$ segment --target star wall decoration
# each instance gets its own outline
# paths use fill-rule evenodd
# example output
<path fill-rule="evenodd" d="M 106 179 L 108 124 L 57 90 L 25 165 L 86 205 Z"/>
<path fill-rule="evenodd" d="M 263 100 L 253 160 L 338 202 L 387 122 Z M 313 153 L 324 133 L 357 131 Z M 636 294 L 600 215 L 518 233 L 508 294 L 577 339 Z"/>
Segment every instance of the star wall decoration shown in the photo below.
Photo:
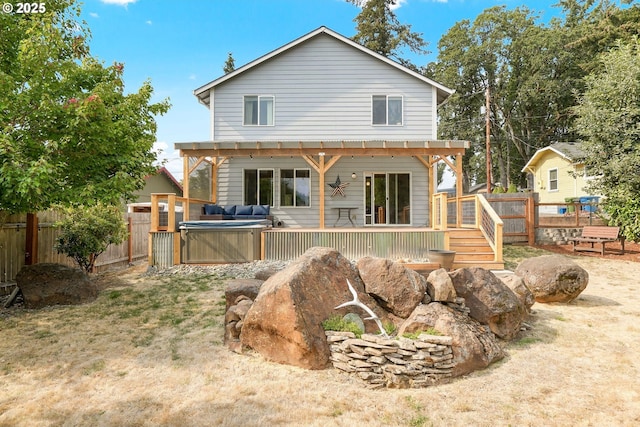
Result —
<path fill-rule="evenodd" d="M 338 175 L 336 180 L 335 183 L 328 183 L 328 184 L 333 190 L 331 197 L 335 197 L 338 193 L 340 194 L 344 197 L 346 197 L 344 190 L 350 184 L 348 183 L 341 183 L 341 181 L 339 175 Z"/>

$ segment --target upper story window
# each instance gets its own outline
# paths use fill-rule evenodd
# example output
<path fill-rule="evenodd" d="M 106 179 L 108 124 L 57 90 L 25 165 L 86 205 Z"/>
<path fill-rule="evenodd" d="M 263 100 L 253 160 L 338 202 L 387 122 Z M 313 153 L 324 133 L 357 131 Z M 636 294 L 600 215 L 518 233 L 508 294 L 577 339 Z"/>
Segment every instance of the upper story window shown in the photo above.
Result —
<path fill-rule="evenodd" d="M 310 169 L 280 169 L 280 206 L 285 206 L 306 207 L 310 206 L 310 196 L 311 192 L 310 179 Z"/>
<path fill-rule="evenodd" d="M 548 191 L 557 191 L 558 189 L 558 169 L 550 169 L 549 172 L 549 176 L 548 183 L 549 183 L 548 187 Z"/>
<path fill-rule="evenodd" d="M 395 95 L 372 95 L 372 125 L 396 125 L 401 126 L 403 123 L 403 97 Z"/>
<path fill-rule="evenodd" d="M 243 124 L 247 126 L 274 126 L 274 96 L 270 95 L 251 95 L 249 96 L 244 96 L 244 115 Z"/>

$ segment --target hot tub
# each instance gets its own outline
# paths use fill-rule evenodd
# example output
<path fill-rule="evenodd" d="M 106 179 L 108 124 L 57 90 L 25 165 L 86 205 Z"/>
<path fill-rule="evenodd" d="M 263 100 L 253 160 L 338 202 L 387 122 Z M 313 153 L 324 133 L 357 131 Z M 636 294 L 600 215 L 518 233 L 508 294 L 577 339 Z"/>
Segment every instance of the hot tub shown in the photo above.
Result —
<path fill-rule="evenodd" d="M 181 247 L 181 263 L 190 264 L 208 264 L 248 262 L 261 259 L 261 236 L 263 230 L 271 227 L 271 221 L 266 220 L 215 220 L 185 221 L 180 223 Z"/>

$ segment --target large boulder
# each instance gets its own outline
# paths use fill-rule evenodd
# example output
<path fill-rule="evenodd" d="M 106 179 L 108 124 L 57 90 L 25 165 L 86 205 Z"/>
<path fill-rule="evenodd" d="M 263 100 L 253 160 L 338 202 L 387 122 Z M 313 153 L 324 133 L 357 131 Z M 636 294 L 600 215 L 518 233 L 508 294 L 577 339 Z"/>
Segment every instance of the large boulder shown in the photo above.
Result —
<path fill-rule="evenodd" d="M 458 296 L 464 298 L 466 306 L 470 309 L 469 315 L 483 324 L 487 324 L 498 337 L 509 340 L 515 337 L 528 313 L 525 307 L 512 290 L 508 287 L 490 271 L 479 267 L 462 268 L 450 273 L 451 280 Z"/>
<path fill-rule="evenodd" d="M 433 302 L 456 302 L 457 295 L 450 276 L 446 269 L 441 268 L 430 272 L 427 278 L 427 292 Z"/>
<path fill-rule="evenodd" d="M 248 297 L 244 295 L 239 295 L 236 300 L 235 303 L 228 308 L 225 314 L 225 327 L 224 342 L 231 350 L 240 353 L 242 350 L 242 346 L 240 340 L 240 335 L 246 315 L 253 303 L 253 301 Z"/>
<path fill-rule="evenodd" d="M 225 289 L 226 311 L 235 304 L 239 296 L 245 296 L 251 300 L 255 300 L 264 281 L 265 280 L 255 279 L 240 278 L 238 279 L 231 279 L 226 281 L 225 285 Z"/>
<path fill-rule="evenodd" d="M 523 278 L 525 284 L 531 291 L 535 297 L 535 300 L 542 303 L 557 302 L 567 303 L 573 300 L 587 287 L 589 278 L 588 272 L 568 258 L 560 255 L 548 255 L 526 259 L 521 262 L 515 270 L 515 274 Z"/>
<path fill-rule="evenodd" d="M 398 335 L 401 336 L 406 333 L 414 333 L 420 331 L 425 331 L 432 328 L 447 336 L 452 337 L 453 367 L 452 376 L 459 376 L 467 374 L 476 370 L 483 369 L 493 362 L 503 358 L 504 354 L 495 336 L 489 329 L 470 317 L 442 304 L 436 302 L 425 305 L 419 305 L 410 316 L 401 326 L 398 331 Z"/>
<path fill-rule="evenodd" d="M 44 263 L 23 267 L 16 276 L 16 282 L 22 293 L 24 298 L 25 307 L 33 309 L 54 305 L 72 305 L 85 303 L 95 300 L 99 292 L 98 288 L 85 273 L 78 269 L 59 264 Z"/>
<path fill-rule="evenodd" d="M 356 290 L 360 300 L 384 319 L 386 315 L 364 291 L 364 286 L 356 269 L 349 260 L 332 248 L 312 247 L 283 270 L 270 277 L 262 286 L 253 304 L 245 316 L 240 337 L 242 344 L 255 350 L 269 360 L 310 369 L 324 369 L 330 365 L 330 352 L 322 322 L 333 315 L 343 316 L 350 312 L 361 314 L 361 308 L 350 306 L 335 311 L 336 306 L 353 299 L 346 282 L 347 278 Z M 371 331 L 378 331 L 374 322 L 366 321 L 365 328 Z"/>
<path fill-rule="evenodd" d="M 403 319 L 408 317 L 422 300 L 425 294 L 427 285 L 426 280 L 422 275 L 396 262 L 384 258 L 364 257 L 357 261 L 357 267 L 365 287 L 365 291 L 375 299 L 382 308 Z"/>
<path fill-rule="evenodd" d="M 507 274 L 498 276 L 506 286 L 510 288 L 519 299 L 526 309 L 529 314 L 531 309 L 535 302 L 535 298 L 533 294 L 527 286 L 526 286 L 523 278 L 515 274 Z"/>

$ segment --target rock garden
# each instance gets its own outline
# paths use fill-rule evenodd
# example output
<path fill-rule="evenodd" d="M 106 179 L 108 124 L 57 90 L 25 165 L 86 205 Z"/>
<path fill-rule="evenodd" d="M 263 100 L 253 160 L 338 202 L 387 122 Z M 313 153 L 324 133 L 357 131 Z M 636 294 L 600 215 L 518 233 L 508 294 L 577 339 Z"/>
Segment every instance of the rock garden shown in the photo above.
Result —
<path fill-rule="evenodd" d="M 226 287 L 225 344 L 235 352 L 256 351 L 268 360 L 314 370 L 332 367 L 360 379 L 369 388 L 419 388 L 440 383 L 484 368 L 504 357 L 503 345 L 529 326 L 526 321 L 534 302 L 570 302 L 587 287 L 588 273 L 568 258 L 551 256 L 533 258 L 521 263 L 515 273 L 496 274 L 481 268 L 466 268 L 450 271 L 439 269 L 424 276 L 392 260 L 366 257 L 353 263 L 331 248 L 314 247 L 281 270 L 259 271 L 254 279 L 236 279 L 228 281 Z"/>

